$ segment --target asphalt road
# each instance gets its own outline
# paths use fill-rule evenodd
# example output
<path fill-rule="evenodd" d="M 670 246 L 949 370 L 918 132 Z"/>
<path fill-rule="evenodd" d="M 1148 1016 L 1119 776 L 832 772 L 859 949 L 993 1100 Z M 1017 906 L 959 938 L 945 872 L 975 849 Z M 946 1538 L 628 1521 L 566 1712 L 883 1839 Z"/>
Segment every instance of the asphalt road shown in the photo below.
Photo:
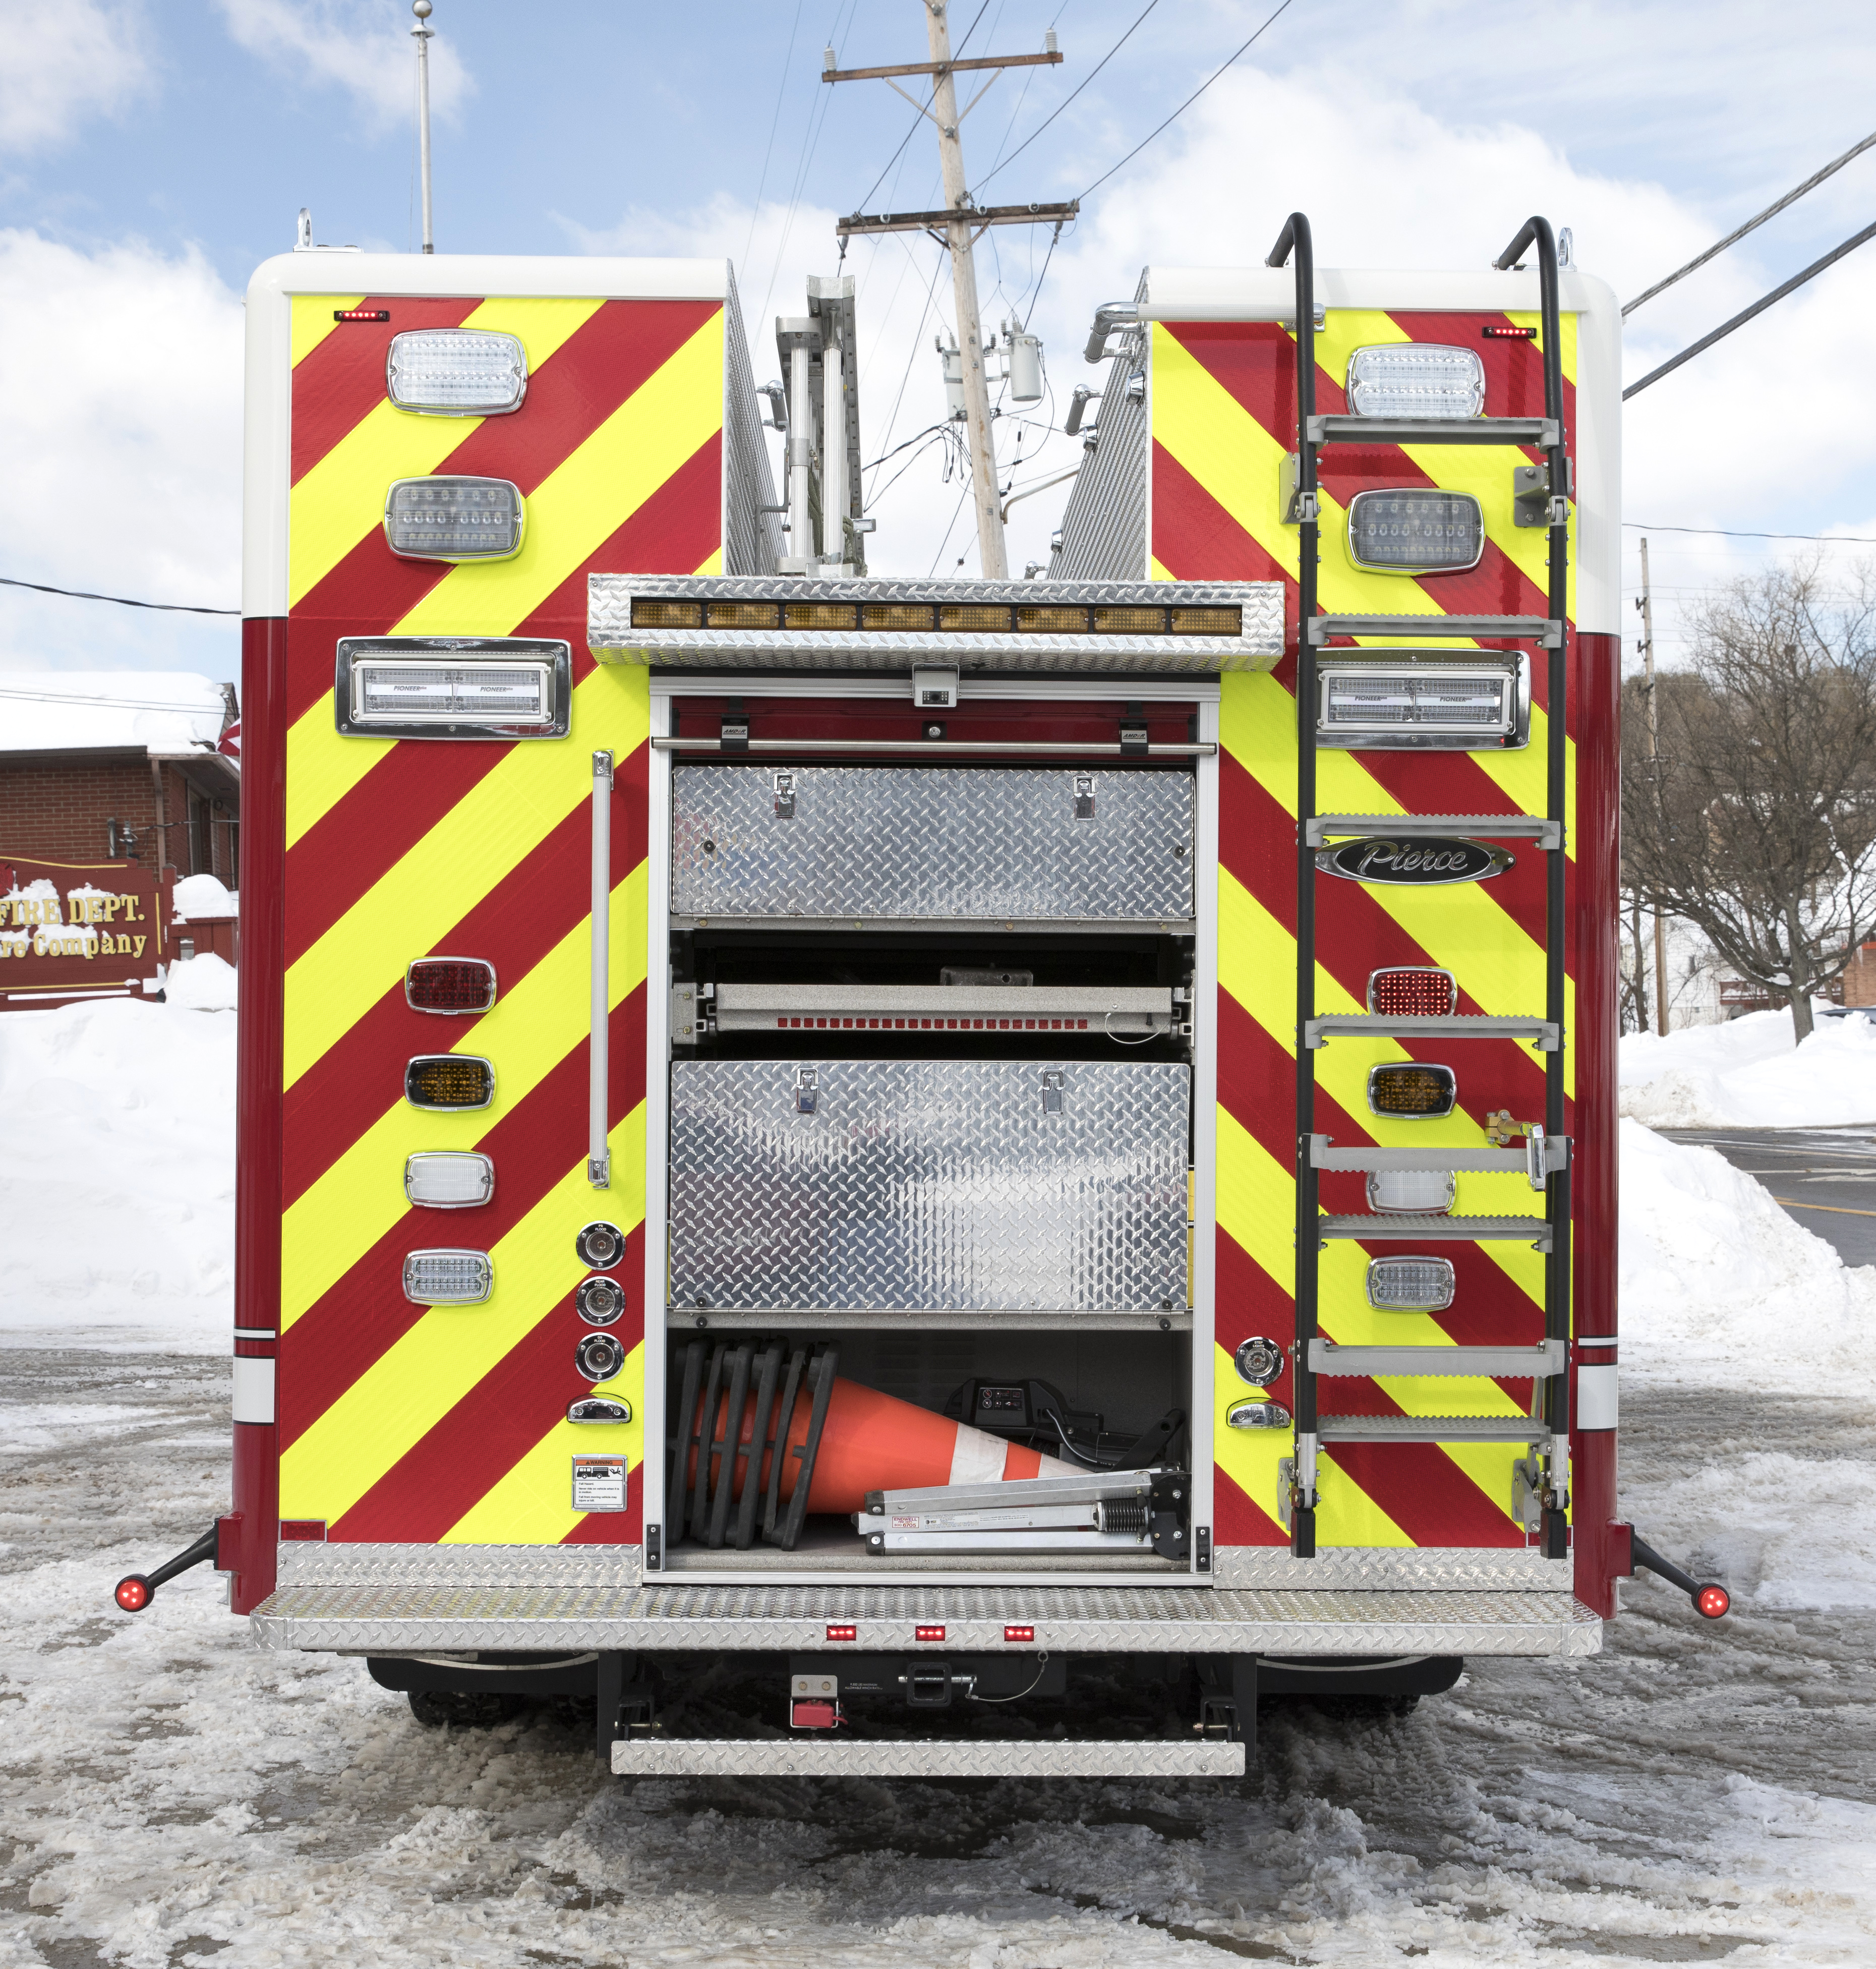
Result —
<path fill-rule="evenodd" d="M 1676 1141 L 1713 1147 L 1736 1168 L 1757 1178 L 1794 1219 L 1832 1244 L 1848 1265 L 1876 1264 L 1876 1128 L 1866 1124 L 1833 1129 L 1658 1130 Z"/>

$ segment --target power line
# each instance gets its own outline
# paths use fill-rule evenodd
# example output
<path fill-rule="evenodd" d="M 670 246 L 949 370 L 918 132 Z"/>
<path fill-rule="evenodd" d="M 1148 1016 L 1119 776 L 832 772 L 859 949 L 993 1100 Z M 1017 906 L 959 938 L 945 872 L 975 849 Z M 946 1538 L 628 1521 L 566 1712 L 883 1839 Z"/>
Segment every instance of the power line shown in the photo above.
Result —
<path fill-rule="evenodd" d="M 242 612 L 238 608 L 215 608 L 190 605 L 164 604 L 85 591 L 75 591 L 44 584 L 34 583 L 12 578 L 0 577 L 0 584 L 73 598 L 85 598 L 159 611 L 193 613 L 207 615 L 236 617 Z"/>
<path fill-rule="evenodd" d="M 751 222 L 742 263 L 747 267 L 760 214 L 760 203 L 773 154 L 773 145 L 788 82 L 792 56 L 805 0 L 798 0 L 783 66 L 756 198 L 752 207 Z"/>
<path fill-rule="evenodd" d="M 1292 0 L 1281 0 L 1281 4 L 1238 49 L 1155 129 L 1100 178 L 1096 179 L 1079 196 L 1082 201 L 1088 198 L 1093 191 L 1120 170 L 1168 127 L 1248 50 L 1292 3 Z"/>
<path fill-rule="evenodd" d="M 919 109 L 906 135 L 865 195 L 853 208 L 856 215 L 863 212 L 870 202 L 873 194 L 904 151 L 922 121 L 925 119 L 935 92 L 935 81 L 932 92 L 928 95 L 925 104 Z M 963 54 L 989 5 L 989 0 L 984 0 L 954 53 L 954 58 Z"/>
<path fill-rule="evenodd" d="M 1042 135 L 1093 80 L 1158 5 L 1159 0 L 1149 0 L 1149 3 L 1084 80 L 1016 150 L 996 164 L 977 187 L 978 192 Z"/>
<path fill-rule="evenodd" d="M 1816 535 L 1668 526 L 1655 527 L 1643 523 L 1624 521 L 1622 526 L 1646 532 L 1670 532 L 1732 538 L 1754 538 L 1816 542 L 1829 544 L 1844 543 L 1876 544 L 1876 537 L 1819 536 Z"/>
<path fill-rule="evenodd" d="M 141 700 L 103 696 L 18 689 L 0 683 L 0 699 L 52 703 L 73 707 L 120 709 L 171 713 L 191 718 L 225 715 L 226 701 L 219 697 L 214 703 L 183 704 L 172 701 Z"/>
<path fill-rule="evenodd" d="M 1876 223 L 1872 223 L 1738 314 L 1623 391 L 1622 399 L 1625 401 L 1707 349 L 1876 235 Z"/>
<path fill-rule="evenodd" d="M 1796 201 L 1876 143 L 1876 133 L 1872 133 L 1722 239 L 1622 307 L 1623 317 L 1711 260 Z"/>

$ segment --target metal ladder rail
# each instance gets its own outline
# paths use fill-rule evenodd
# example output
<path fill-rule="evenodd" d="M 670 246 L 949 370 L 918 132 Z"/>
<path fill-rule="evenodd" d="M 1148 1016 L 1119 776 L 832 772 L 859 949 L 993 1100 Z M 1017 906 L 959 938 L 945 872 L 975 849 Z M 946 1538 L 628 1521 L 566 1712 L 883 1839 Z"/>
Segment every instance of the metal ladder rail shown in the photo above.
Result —
<path fill-rule="evenodd" d="M 1314 1359 L 1318 1343 L 1320 1205 L 1317 1165 L 1311 1143 L 1315 1106 L 1314 971 L 1315 955 L 1314 829 L 1317 779 L 1314 731 L 1319 542 L 1318 446 L 1344 435 L 1314 416 L 1314 240 L 1306 216 L 1291 213 L 1265 262 L 1276 268 L 1295 255 L 1298 448 L 1294 511 L 1298 524 L 1298 1013 L 1294 1455 L 1290 1499 L 1292 1555 L 1314 1556 L 1317 1459 L 1321 1431 Z M 1547 220 L 1534 216 L 1494 264 L 1508 269 L 1532 242 L 1538 246 L 1549 486 L 1547 629 L 1548 654 L 1546 1023 L 1561 1039 L 1565 1003 L 1565 824 L 1567 779 L 1564 722 L 1567 666 L 1567 462 L 1563 418 L 1558 274 L 1554 235 Z M 1567 1348 L 1570 1332 L 1570 1173 L 1567 1156 L 1546 1186 L 1545 1341 Z M 1557 1373 L 1542 1382 L 1543 1416 L 1551 1443 L 1543 1520 L 1543 1549 L 1553 1559 L 1567 1555 L 1567 1376 Z M 1547 1056 L 1546 1134 L 1556 1141 L 1563 1130 L 1563 1056 L 1560 1043 Z M 1507 618 L 1501 634 L 1528 635 L 1534 625 Z M 1491 633 L 1483 619 L 1463 625 L 1466 634 Z"/>

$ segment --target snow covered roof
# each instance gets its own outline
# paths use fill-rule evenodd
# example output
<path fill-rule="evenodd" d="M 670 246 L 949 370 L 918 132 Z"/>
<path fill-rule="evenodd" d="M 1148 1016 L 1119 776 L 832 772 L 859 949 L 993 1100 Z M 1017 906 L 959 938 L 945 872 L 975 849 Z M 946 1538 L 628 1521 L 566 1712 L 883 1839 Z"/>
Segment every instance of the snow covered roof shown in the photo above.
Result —
<path fill-rule="evenodd" d="M 213 749 L 222 728 L 226 707 L 220 687 L 203 676 L 184 673 L 115 672 L 50 673 L 0 670 L 0 752 L 133 747 L 160 753 Z"/>

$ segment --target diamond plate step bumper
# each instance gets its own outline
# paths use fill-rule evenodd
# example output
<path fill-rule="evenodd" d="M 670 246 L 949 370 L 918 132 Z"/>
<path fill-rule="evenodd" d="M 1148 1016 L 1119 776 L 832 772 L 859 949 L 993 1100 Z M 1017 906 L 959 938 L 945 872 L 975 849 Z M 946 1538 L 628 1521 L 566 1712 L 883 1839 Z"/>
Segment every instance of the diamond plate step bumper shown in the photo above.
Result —
<path fill-rule="evenodd" d="M 1599 1651 L 1602 1623 L 1566 1591 L 1007 1586 L 711 1585 L 663 1583 L 645 1587 L 402 1587 L 389 1584 L 300 1585 L 280 1588 L 251 1617 L 258 1642 L 270 1648 L 377 1652 L 432 1649 L 783 1652 L 826 1649 L 828 1624 L 851 1625 L 860 1648 L 914 1648 L 917 1627 L 943 1625 L 948 1649 L 1004 1649 L 1006 1623 L 1035 1629 L 1016 1650 L 1087 1653 L 1576 1656 Z"/>
<path fill-rule="evenodd" d="M 615 1775 L 888 1777 L 1087 1777 L 1105 1778 L 1242 1776 L 1246 1769 L 1244 1744 L 1217 1740 L 1036 1742 L 999 1743 L 870 1740 L 831 1736 L 762 1740 L 620 1740 L 612 1745 L 611 1770 Z"/>

